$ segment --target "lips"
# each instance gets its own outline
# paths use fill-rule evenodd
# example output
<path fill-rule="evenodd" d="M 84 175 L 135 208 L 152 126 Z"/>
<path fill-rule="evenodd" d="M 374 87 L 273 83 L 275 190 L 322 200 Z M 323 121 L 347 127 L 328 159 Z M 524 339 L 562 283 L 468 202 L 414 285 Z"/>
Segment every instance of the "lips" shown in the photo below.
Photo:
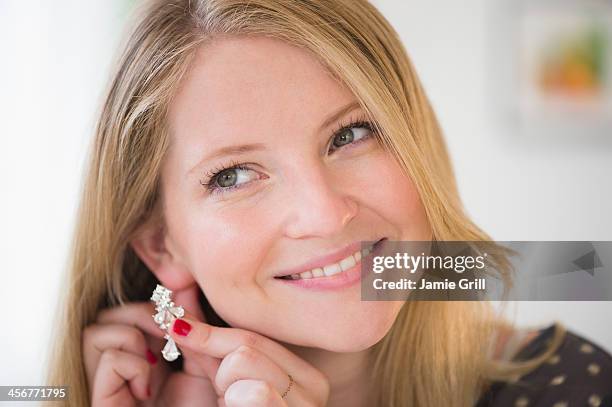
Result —
<path fill-rule="evenodd" d="M 326 266 L 337 263 L 361 249 L 361 241 L 357 241 L 337 251 L 321 257 L 304 264 L 302 266 L 287 270 L 282 271 L 275 275 L 274 278 L 291 278 L 290 275 L 298 274 L 319 268 L 323 269 Z M 376 245 L 386 238 L 384 237 L 377 240 L 373 245 Z M 373 240 L 367 240 L 372 242 Z"/>

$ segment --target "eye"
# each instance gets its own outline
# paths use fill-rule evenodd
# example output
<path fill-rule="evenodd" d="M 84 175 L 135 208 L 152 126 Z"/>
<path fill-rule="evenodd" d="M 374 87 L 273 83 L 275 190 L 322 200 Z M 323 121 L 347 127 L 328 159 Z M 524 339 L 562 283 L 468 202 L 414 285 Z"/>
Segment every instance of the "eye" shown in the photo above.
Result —
<path fill-rule="evenodd" d="M 237 163 L 233 163 L 228 167 L 220 168 L 207 173 L 207 177 L 208 181 L 204 182 L 200 181 L 201 185 L 205 186 L 210 193 L 222 193 L 229 190 L 241 188 L 252 181 L 261 178 L 259 173 L 249 168 L 243 164 Z"/>
<path fill-rule="evenodd" d="M 334 133 L 330 147 L 330 154 L 337 150 L 346 146 L 350 146 L 358 144 L 373 137 L 373 126 L 371 122 L 367 121 L 354 121 L 346 125 L 341 126 L 341 128 Z"/>
<path fill-rule="evenodd" d="M 223 194 L 243 187 L 258 179 L 268 178 L 266 176 L 250 168 L 244 163 L 233 162 L 228 165 L 207 172 L 206 177 L 207 181 L 200 181 L 200 184 L 205 187 L 208 192 L 212 194 Z M 365 120 L 350 120 L 348 124 L 340 125 L 340 128 L 333 133 L 330 145 L 330 155 L 337 150 L 351 148 L 374 137 L 375 134 L 372 122 Z"/>

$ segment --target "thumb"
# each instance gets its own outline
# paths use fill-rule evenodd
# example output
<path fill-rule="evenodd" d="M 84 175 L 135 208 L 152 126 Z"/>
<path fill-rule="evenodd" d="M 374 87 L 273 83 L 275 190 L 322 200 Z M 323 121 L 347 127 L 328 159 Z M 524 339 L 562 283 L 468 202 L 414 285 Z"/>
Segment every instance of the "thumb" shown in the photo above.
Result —
<path fill-rule="evenodd" d="M 215 390 L 219 395 L 219 391 L 214 383 L 218 368 L 221 362 L 219 359 L 187 349 L 181 349 L 183 360 L 183 369 L 185 373 L 196 376 L 204 376 L 208 377 L 215 388 Z M 173 291 L 173 300 L 176 306 L 182 306 L 185 311 L 185 316 L 205 323 L 205 317 L 201 308 L 199 300 L 201 290 L 198 284 L 194 284 L 184 289 Z"/>

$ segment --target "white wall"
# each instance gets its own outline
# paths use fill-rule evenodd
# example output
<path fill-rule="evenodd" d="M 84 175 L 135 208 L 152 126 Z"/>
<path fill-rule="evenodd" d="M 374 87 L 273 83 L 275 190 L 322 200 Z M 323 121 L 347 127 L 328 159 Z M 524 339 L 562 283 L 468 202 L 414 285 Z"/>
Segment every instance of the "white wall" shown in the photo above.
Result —
<path fill-rule="evenodd" d="M 0 385 L 36 385 L 42 383 L 51 325 L 50 313 L 55 307 L 58 293 L 63 289 L 60 283 L 74 218 L 82 166 L 88 142 L 92 134 L 94 115 L 106 77 L 118 32 L 123 4 L 121 0 L 82 1 L 74 0 L 43 1 L 0 0 L 0 115 L 0 195 L 0 267 L 4 281 L 0 286 L 1 321 L 5 329 L 0 338 Z"/>
<path fill-rule="evenodd" d="M 0 287 L 0 301 L 5 329 L 0 338 L 0 385 L 32 385 L 41 383 L 51 326 L 49 311 L 54 309 L 73 223 L 82 165 L 87 145 L 92 133 L 94 114 L 118 38 L 124 4 L 121 0 L 103 0 L 83 2 L 72 0 L 42 1 L 0 0 L 0 51 L 4 61 L 0 66 L 0 184 L 3 188 L 0 203 L 0 252 L 3 283 Z M 499 240 L 612 240 L 612 216 L 605 209 L 612 196 L 612 188 L 601 188 L 612 168 L 610 150 L 579 149 L 509 148 L 500 142 L 497 128 L 487 123 L 485 88 L 485 0 L 454 1 L 450 0 L 394 1 L 378 0 L 377 4 L 399 30 L 435 107 L 446 132 L 464 201 L 474 219 Z M 538 323 L 558 318 L 612 350 L 612 331 L 604 319 L 612 314 L 612 303 L 519 303 L 518 320 L 524 323 Z"/>

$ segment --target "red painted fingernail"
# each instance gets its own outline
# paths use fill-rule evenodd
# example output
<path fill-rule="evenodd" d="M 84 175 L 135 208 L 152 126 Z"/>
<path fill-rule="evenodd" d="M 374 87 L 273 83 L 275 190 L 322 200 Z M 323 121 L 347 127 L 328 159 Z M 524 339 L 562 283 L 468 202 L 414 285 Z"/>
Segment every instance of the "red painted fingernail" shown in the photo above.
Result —
<path fill-rule="evenodd" d="M 146 356 L 149 363 L 153 365 L 154 364 L 157 362 L 157 358 L 156 357 L 150 349 L 147 349 Z"/>
<path fill-rule="evenodd" d="M 176 319 L 173 325 L 173 331 L 179 335 L 183 336 L 187 336 L 191 329 L 191 325 L 187 322 L 181 319 Z"/>

